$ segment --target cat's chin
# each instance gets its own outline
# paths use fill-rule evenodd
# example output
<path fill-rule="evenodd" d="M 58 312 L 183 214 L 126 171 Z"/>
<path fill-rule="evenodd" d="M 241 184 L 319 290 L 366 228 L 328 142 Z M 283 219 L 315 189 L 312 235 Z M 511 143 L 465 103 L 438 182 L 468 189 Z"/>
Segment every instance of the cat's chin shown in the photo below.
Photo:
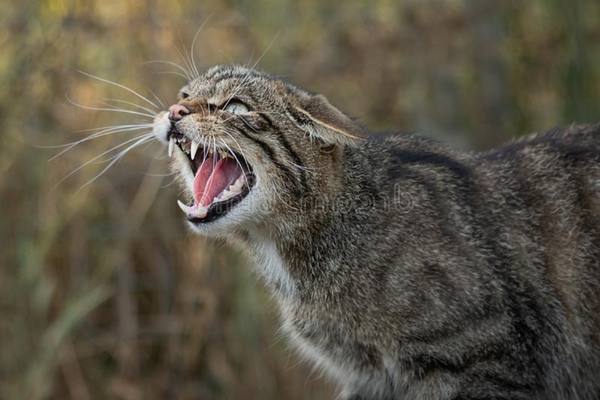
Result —
<path fill-rule="evenodd" d="M 201 148 L 197 143 L 182 135 L 173 134 L 170 138 L 169 149 L 170 154 L 174 151 L 178 152 L 177 157 L 180 167 L 179 173 L 188 177 L 188 184 L 192 189 L 188 191 L 191 198 L 186 204 L 178 199 L 178 204 L 191 224 L 197 226 L 212 224 L 222 219 L 241 203 L 250 193 L 255 186 L 256 180 L 250 165 L 242 156 L 231 149 L 213 148 Z"/>

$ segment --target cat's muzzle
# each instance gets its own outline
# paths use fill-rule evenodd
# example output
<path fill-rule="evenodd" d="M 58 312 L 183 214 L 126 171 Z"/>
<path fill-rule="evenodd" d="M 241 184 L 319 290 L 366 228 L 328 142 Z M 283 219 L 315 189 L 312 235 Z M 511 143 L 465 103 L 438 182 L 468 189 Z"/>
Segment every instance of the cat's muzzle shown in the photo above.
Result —
<path fill-rule="evenodd" d="M 245 198 L 251 190 L 255 181 L 251 166 L 241 155 L 229 148 L 225 149 L 215 146 L 202 145 L 198 142 L 179 132 L 173 123 L 172 128 L 167 137 L 169 144 L 169 156 L 171 156 L 176 147 L 185 154 L 189 162 L 189 166 L 194 176 L 193 185 L 193 197 L 187 205 L 178 200 L 179 207 L 186 213 L 188 221 L 198 224 L 211 222 L 222 217 Z"/>

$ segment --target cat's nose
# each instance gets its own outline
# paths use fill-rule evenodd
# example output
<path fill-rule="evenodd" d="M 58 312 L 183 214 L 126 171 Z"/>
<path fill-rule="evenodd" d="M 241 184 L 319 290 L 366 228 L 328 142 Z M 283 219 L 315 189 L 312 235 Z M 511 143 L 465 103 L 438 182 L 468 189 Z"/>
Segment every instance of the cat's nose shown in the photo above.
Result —
<path fill-rule="evenodd" d="M 190 114 L 190 110 L 186 107 L 180 104 L 175 104 L 169 107 L 169 119 L 172 121 L 178 121 L 182 119 L 184 115 Z"/>

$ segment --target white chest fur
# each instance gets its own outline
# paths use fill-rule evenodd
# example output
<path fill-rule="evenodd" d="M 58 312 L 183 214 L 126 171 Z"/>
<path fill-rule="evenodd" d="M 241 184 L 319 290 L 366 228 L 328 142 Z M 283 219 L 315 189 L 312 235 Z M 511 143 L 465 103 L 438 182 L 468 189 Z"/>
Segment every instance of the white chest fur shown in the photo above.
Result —
<path fill-rule="evenodd" d="M 288 272 L 274 242 L 265 238 L 261 238 L 254 242 L 253 246 L 256 259 L 256 268 L 266 284 L 276 290 L 281 291 L 284 296 L 292 296 L 295 292 L 295 285 Z"/>

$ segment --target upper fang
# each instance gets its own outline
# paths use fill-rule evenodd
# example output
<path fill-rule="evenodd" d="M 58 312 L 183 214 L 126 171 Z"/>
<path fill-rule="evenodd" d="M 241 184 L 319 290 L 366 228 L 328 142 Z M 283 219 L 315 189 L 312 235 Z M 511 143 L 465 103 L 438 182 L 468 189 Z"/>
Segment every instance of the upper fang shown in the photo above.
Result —
<path fill-rule="evenodd" d="M 174 144 L 174 140 L 172 136 L 169 141 L 168 150 L 168 156 L 171 157 L 172 157 L 173 150 Z"/>
<path fill-rule="evenodd" d="M 195 141 L 192 141 L 191 148 L 191 152 L 190 156 L 193 161 L 194 159 L 196 154 L 199 147 L 199 143 Z"/>

